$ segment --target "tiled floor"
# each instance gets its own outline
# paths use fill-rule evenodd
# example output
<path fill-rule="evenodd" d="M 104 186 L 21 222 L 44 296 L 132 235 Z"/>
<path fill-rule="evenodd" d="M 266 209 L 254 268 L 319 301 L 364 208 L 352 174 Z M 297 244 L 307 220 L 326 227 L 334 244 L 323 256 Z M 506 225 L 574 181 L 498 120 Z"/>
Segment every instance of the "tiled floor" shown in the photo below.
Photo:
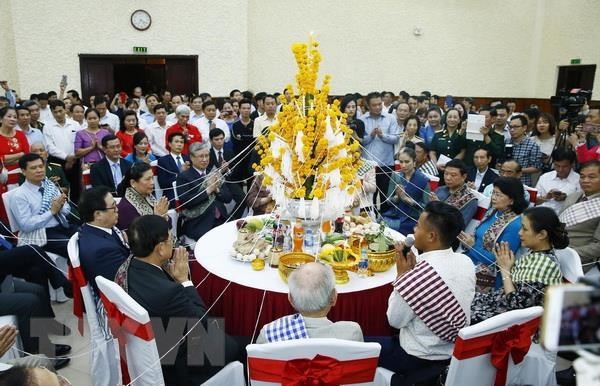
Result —
<path fill-rule="evenodd" d="M 81 336 L 77 328 L 77 321 L 72 312 L 72 300 L 69 301 L 61 304 L 54 303 L 53 306 L 57 320 L 62 322 L 71 328 L 72 332 L 70 336 L 59 337 L 55 336 L 51 336 L 51 340 L 56 343 L 68 344 L 72 346 L 72 352 L 69 354 L 72 358 L 70 364 L 58 372 L 69 380 L 73 385 L 82 386 L 92 386 L 89 368 L 89 356 L 90 344 L 88 336 L 87 324 L 84 322 L 85 329 L 84 336 Z"/>

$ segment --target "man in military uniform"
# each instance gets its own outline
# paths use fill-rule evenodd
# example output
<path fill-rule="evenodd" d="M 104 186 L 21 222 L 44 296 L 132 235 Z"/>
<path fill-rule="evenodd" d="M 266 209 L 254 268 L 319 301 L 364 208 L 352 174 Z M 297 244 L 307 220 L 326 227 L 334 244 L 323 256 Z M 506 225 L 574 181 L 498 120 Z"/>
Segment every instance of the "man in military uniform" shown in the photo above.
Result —
<path fill-rule="evenodd" d="M 46 176 L 52 181 L 57 184 L 64 193 L 68 195 L 69 189 L 69 183 L 60 164 L 56 163 L 48 163 L 48 154 L 43 143 L 38 142 L 30 145 L 30 152 L 35 153 L 40 155 L 46 164 Z M 22 174 L 19 184 L 21 184 L 25 181 L 25 177 Z"/>

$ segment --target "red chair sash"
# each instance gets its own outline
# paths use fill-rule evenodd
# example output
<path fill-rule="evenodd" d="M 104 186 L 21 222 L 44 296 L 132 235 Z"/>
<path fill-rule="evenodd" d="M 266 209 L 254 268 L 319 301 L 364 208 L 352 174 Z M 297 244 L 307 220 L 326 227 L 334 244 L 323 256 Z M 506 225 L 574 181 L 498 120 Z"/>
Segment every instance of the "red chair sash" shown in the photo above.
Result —
<path fill-rule="evenodd" d="M 280 383 L 284 386 L 338 386 L 342 384 L 349 384 L 373 382 L 378 361 L 378 357 L 343 361 L 317 354 L 313 359 L 296 359 L 287 361 L 282 360 L 248 357 L 248 363 L 250 380 Z"/>
<path fill-rule="evenodd" d="M 515 364 L 521 363 L 528 352 L 531 344 L 531 336 L 535 333 L 539 326 L 540 318 L 537 318 L 523 324 L 512 326 L 506 330 L 474 338 L 464 340 L 458 337 L 456 341 L 453 356 L 460 360 L 468 359 L 486 354 L 491 352 L 491 363 L 497 369 L 494 386 L 504 386 L 506 383 L 509 355 L 511 356 Z"/>
<path fill-rule="evenodd" d="M 107 313 L 108 321 L 112 334 L 116 337 L 119 343 L 119 349 L 121 361 L 122 380 L 124 384 L 130 384 L 130 379 L 127 364 L 126 348 L 127 339 L 125 333 L 128 333 L 147 341 L 153 340 L 154 336 L 151 323 L 141 323 L 131 318 L 119 310 L 116 305 L 109 300 L 106 296 L 99 291 L 99 295 Z"/>
<path fill-rule="evenodd" d="M 85 277 L 85 275 L 81 267 L 74 267 L 69 264 L 68 271 L 69 278 L 73 287 L 73 313 L 78 319 L 78 330 L 82 336 L 84 331 L 83 324 L 83 319 L 84 305 L 81 292 L 81 288 L 85 287 L 88 283 Z"/>

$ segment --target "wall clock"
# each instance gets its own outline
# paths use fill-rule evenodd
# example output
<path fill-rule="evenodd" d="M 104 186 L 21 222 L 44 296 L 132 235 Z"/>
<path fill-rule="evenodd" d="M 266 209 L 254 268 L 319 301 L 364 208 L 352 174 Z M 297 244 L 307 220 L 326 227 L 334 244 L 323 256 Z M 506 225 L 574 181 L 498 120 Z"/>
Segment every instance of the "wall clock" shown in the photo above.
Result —
<path fill-rule="evenodd" d="M 140 9 L 133 11 L 131 18 L 131 23 L 134 28 L 140 31 L 147 30 L 151 25 L 152 20 L 150 15 L 147 11 Z"/>

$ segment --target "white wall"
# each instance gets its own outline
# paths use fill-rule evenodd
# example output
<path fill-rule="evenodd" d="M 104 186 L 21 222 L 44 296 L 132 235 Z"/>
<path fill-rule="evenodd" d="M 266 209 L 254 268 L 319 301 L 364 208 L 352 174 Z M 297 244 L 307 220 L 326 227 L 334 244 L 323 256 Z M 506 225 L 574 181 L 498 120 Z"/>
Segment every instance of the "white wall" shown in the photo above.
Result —
<path fill-rule="evenodd" d="M 220 1 L 200 0 L 179 0 L 175 1 L 153 0 L 136 1 L 110 0 L 97 1 L 83 0 L 65 0 L 57 1 L 33 0 L 26 2 L 18 0 L 0 0 L 12 4 L 13 34 L 17 52 L 16 59 L 20 91 L 23 95 L 42 90 L 57 90 L 62 74 L 68 74 L 70 88 L 80 89 L 79 61 L 78 54 L 132 54 L 132 46 L 147 46 L 149 55 L 199 55 L 199 86 L 201 90 L 208 90 L 217 95 L 228 93 L 232 87 L 247 84 L 247 2 L 243 0 L 228 0 L 226 11 Z M 139 7 L 148 10 L 152 17 L 152 26 L 146 31 L 137 31 L 130 24 L 130 14 Z"/>
<path fill-rule="evenodd" d="M 225 96 L 233 88 L 273 91 L 280 91 L 287 83 L 294 82 L 295 66 L 290 49 L 292 42 L 306 39 L 311 30 L 320 42 L 323 56 L 322 73 L 332 73 L 332 93 L 339 94 L 354 91 L 366 92 L 385 89 L 414 92 L 429 89 L 439 94 L 509 97 L 531 97 L 546 98 L 554 93 L 558 65 L 568 64 L 571 58 L 580 57 L 583 64 L 600 63 L 600 0 L 506 0 L 502 1 L 454 0 L 425 2 L 417 0 L 233 0 L 225 2 L 204 0 L 180 0 L 168 2 L 162 0 L 44 1 L 0 0 L 0 78 L 6 78 L 23 96 L 42 90 L 57 89 L 62 73 L 69 75 L 69 86 L 80 90 L 78 54 L 131 54 L 133 46 L 148 46 L 148 54 L 167 55 L 199 55 L 199 90 Z M 138 8 L 148 9 L 154 19 L 151 28 L 145 32 L 134 31 L 129 22 L 131 12 Z M 596 72 L 594 99 L 600 99 L 600 68 Z M 421 28 L 422 36 L 413 36 L 415 26 Z"/>

